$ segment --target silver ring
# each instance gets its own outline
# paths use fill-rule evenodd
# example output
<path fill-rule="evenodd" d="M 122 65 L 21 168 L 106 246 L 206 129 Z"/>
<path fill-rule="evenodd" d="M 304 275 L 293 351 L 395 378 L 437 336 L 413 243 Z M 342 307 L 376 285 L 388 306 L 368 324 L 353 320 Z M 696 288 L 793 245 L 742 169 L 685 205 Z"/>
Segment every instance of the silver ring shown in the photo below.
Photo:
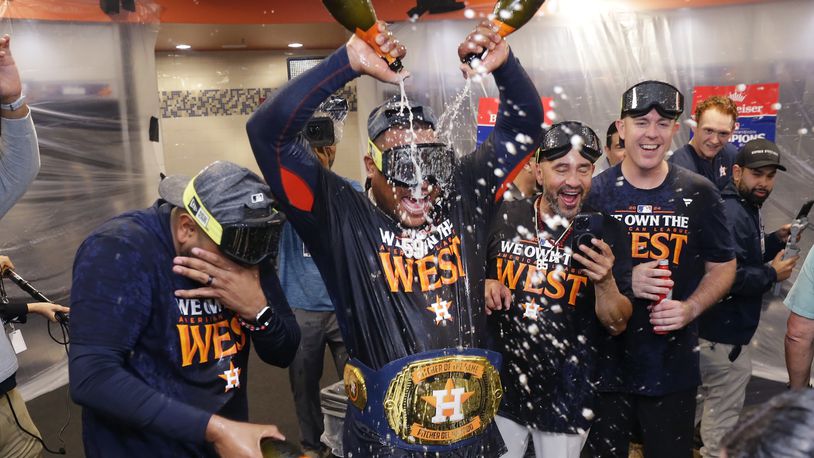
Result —
<path fill-rule="evenodd" d="M 210 276 L 209 274 L 208 279 L 206 283 L 206 286 L 211 286 L 213 284 L 214 278 L 211 274 Z"/>

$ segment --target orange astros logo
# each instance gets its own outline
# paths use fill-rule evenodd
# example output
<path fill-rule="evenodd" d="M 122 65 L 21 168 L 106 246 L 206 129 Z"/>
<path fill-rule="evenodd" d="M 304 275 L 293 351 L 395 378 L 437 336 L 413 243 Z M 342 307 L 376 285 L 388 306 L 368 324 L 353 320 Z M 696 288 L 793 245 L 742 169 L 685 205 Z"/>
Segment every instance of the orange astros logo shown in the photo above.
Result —
<path fill-rule="evenodd" d="M 523 318 L 528 318 L 532 320 L 538 320 L 538 314 L 540 309 L 540 305 L 535 303 L 534 299 L 532 299 L 531 302 L 527 302 L 520 304 L 524 310 Z"/>
<path fill-rule="evenodd" d="M 464 419 L 463 411 L 462 407 L 464 402 L 472 396 L 475 392 L 466 392 L 464 387 L 456 388 L 453 379 L 449 377 L 443 390 L 433 390 L 433 396 L 422 396 L 423 400 L 435 408 L 435 414 L 430 421 L 434 424 L 443 423 L 447 421 L 454 422 L 459 421 Z"/>
<path fill-rule="evenodd" d="M 439 296 L 436 296 L 436 302 L 432 304 L 428 307 L 426 309 L 435 313 L 435 324 L 446 324 L 446 320 L 452 321 L 452 317 L 449 312 L 449 308 L 453 306 L 451 301 L 442 301 Z"/>
<path fill-rule="evenodd" d="M 217 376 L 221 378 L 226 381 L 225 392 L 227 392 L 231 389 L 240 387 L 240 382 L 239 378 L 241 370 L 239 367 L 234 367 L 233 361 L 230 361 L 230 368 Z"/>

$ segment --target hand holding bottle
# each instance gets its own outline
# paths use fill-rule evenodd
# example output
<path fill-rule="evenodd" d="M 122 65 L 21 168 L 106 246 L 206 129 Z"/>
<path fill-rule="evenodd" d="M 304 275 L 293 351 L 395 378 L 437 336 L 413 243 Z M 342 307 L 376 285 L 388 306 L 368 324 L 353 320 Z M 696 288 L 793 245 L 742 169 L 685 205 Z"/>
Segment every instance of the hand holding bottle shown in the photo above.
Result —
<path fill-rule="evenodd" d="M 378 52 L 368 43 L 354 34 L 347 44 L 347 48 L 350 64 L 354 71 L 371 76 L 381 81 L 396 84 L 409 75 L 405 72 L 397 73 L 388 66 L 387 62 L 381 59 Z M 380 21 L 377 24 L 379 32 L 374 39 L 380 50 L 390 56 L 400 59 L 406 55 L 406 48 L 388 31 L 384 22 Z"/>
<path fill-rule="evenodd" d="M 458 46 L 458 55 L 462 62 L 461 68 L 465 78 L 479 74 L 490 73 L 503 65 L 507 60 L 509 53 L 509 47 L 507 43 L 498 32 L 499 28 L 490 21 L 485 20 L 480 23 L 469 33 L 464 41 Z M 472 66 L 467 60 L 468 56 L 475 54 L 481 55 L 484 51 L 488 51 L 481 62 Z"/>

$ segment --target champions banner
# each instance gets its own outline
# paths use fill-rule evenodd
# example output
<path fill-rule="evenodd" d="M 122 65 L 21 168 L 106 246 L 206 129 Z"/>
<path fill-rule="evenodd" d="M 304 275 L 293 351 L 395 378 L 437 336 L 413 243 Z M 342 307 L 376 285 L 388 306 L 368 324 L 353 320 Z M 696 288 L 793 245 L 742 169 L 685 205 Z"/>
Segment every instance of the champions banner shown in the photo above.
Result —
<path fill-rule="evenodd" d="M 479 103 L 477 119 L 477 145 L 483 143 L 492 131 L 494 127 L 498 113 L 499 99 L 497 98 L 488 97 L 479 99 Z M 553 124 L 552 120 L 548 116 L 552 109 L 551 105 L 553 98 L 549 97 L 541 97 L 541 100 L 544 113 L 544 120 L 545 124 L 549 125 Z"/>
<path fill-rule="evenodd" d="M 692 113 L 694 114 L 698 103 L 711 96 L 717 95 L 728 97 L 735 102 L 739 116 L 730 142 L 739 148 L 749 141 L 758 138 L 763 138 L 775 142 L 775 135 L 778 103 L 779 99 L 779 83 L 761 83 L 752 85 L 722 86 L 696 86 L 693 92 Z"/>

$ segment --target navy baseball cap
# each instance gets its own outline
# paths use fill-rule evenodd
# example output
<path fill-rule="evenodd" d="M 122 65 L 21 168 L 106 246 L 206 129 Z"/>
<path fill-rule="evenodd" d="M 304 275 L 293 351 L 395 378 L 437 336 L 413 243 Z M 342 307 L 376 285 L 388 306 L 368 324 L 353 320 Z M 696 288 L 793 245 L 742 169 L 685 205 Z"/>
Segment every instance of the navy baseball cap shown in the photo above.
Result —
<path fill-rule="evenodd" d="M 403 106 L 398 101 L 390 100 L 380 105 L 371 112 L 368 119 L 368 136 L 370 140 L 374 140 L 385 131 L 390 128 L 396 126 L 410 126 L 410 115 L 412 112 L 413 123 L 420 122 L 426 123 L 434 130 L 437 124 L 433 110 L 428 106 L 417 105 L 409 108 Z"/>

